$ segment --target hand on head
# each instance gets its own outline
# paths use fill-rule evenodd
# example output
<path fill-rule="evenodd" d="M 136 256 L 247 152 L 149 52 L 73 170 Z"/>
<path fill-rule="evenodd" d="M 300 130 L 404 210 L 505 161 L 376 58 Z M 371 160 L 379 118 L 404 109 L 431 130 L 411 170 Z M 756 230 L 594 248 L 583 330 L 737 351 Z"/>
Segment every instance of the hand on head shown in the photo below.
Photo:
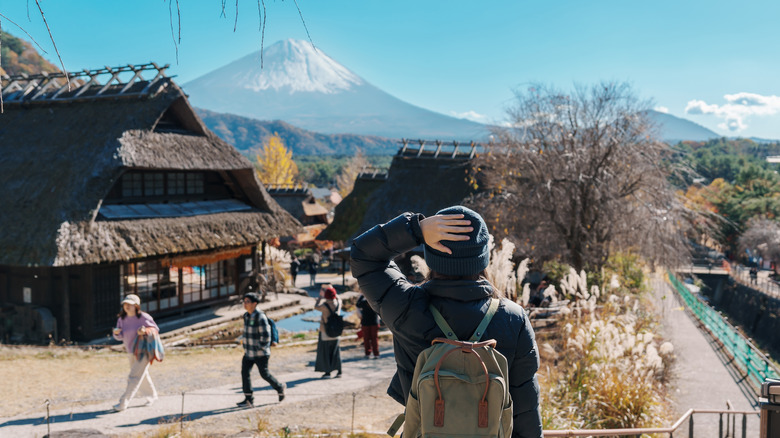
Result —
<path fill-rule="evenodd" d="M 451 250 L 442 243 L 442 241 L 462 241 L 469 240 L 469 236 L 466 234 L 474 230 L 469 219 L 463 219 L 464 214 L 448 214 L 446 215 L 437 215 L 425 218 L 420 223 L 424 241 L 430 247 L 446 254 L 452 254 Z"/>

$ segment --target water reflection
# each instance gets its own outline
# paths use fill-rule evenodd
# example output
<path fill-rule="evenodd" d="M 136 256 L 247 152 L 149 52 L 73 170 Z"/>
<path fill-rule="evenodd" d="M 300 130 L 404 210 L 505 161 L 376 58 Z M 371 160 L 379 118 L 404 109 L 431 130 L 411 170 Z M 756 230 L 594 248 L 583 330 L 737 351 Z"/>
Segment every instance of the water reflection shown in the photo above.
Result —
<path fill-rule="evenodd" d="M 315 310 L 311 310 L 291 317 L 276 321 L 276 325 L 280 332 L 297 332 L 315 330 L 319 329 L 319 323 L 321 315 L 321 312 Z M 345 315 L 343 311 L 340 314 Z"/>

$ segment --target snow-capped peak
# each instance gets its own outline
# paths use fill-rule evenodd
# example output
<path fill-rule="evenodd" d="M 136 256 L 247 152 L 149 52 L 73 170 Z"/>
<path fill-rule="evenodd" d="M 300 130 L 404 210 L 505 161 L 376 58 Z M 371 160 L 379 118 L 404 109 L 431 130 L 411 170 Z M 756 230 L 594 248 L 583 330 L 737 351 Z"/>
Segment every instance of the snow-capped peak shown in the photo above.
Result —
<path fill-rule="evenodd" d="M 363 80 L 343 66 L 312 46 L 311 42 L 290 39 L 274 43 L 263 52 L 263 69 L 260 64 L 260 52 L 256 52 L 237 61 L 228 67 L 235 73 L 232 79 L 242 87 L 255 91 L 272 89 L 277 90 L 288 90 L 292 92 L 319 92 L 329 94 L 348 90 L 354 85 L 363 85 Z"/>

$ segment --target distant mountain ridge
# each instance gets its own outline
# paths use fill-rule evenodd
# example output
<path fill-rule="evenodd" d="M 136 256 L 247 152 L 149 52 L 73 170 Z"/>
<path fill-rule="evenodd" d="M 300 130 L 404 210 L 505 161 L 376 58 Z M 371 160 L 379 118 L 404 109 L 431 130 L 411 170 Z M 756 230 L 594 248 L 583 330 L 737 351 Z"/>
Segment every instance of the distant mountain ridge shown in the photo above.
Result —
<path fill-rule="evenodd" d="M 279 134 L 286 147 L 293 152 L 294 156 L 303 155 L 354 155 L 357 147 L 369 155 L 390 155 L 395 154 L 400 146 L 399 140 L 373 136 L 363 136 L 351 134 L 322 134 L 309 131 L 293 126 L 283 121 L 262 121 L 230 114 L 217 113 L 212 111 L 196 108 L 197 113 L 209 129 L 244 153 L 250 155 L 258 151 L 267 140 L 275 134 Z"/>
<path fill-rule="evenodd" d="M 264 67 L 260 68 L 259 52 L 248 55 L 183 85 L 194 106 L 216 112 L 227 113 L 260 120 L 281 120 L 304 129 L 325 134 L 351 134 L 379 136 L 393 138 L 423 138 L 449 140 L 484 141 L 489 133 L 485 125 L 436 113 L 404 102 L 375 87 L 306 42 L 295 40 L 284 40 L 269 46 L 264 53 Z"/>
<path fill-rule="evenodd" d="M 647 113 L 653 121 L 658 124 L 659 131 L 661 139 L 669 143 L 675 143 L 686 140 L 695 141 L 704 141 L 715 138 L 722 137 L 713 131 L 689 120 L 677 117 L 666 113 L 651 110 Z"/>

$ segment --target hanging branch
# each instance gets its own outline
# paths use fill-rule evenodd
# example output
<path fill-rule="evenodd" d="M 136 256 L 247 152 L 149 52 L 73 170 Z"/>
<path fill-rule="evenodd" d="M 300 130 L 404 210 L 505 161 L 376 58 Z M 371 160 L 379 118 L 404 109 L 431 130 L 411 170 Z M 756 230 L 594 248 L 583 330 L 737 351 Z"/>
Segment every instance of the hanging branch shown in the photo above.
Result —
<path fill-rule="evenodd" d="M 70 81 L 68 73 L 64 67 L 64 63 L 58 50 L 56 44 L 54 40 L 49 26 L 46 20 L 44 13 L 40 4 L 40 0 L 34 0 L 39 10 L 41 16 L 51 40 L 60 63 L 68 85 L 68 90 L 70 90 Z"/>
<path fill-rule="evenodd" d="M 178 51 L 178 45 L 176 39 L 176 37 L 173 26 L 172 10 L 172 6 L 173 0 L 169 0 L 169 20 L 172 38 L 174 44 L 176 60 L 177 65 L 179 64 Z M 180 41 L 180 27 L 181 29 L 180 20 L 180 12 L 178 6 L 178 0 L 176 0 L 177 8 L 177 12 L 179 15 L 179 43 Z"/>
<path fill-rule="evenodd" d="M 180 46 L 181 42 L 181 14 L 180 9 L 179 0 L 176 0 L 177 11 L 178 25 L 178 43 Z"/>
<path fill-rule="evenodd" d="M 265 27 L 267 19 L 267 13 L 265 4 L 263 0 L 258 0 L 258 10 L 260 17 L 260 21 L 261 41 L 261 49 L 260 53 L 261 67 L 261 71 L 263 67 L 264 36 Z M 262 12 L 260 9 L 262 3 Z"/>
<path fill-rule="evenodd" d="M 299 13 L 302 23 L 307 34 L 307 36 L 314 49 L 316 50 L 316 46 L 315 46 L 311 37 L 309 33 L 309 31 L 307 27 L 301 10 L 298 4 L 297 0 L 293 0 Z"/>
<path fill-rule="evenodd" d="M 226 1 L 228 0 L 222 0 L 222 7 L 220 17 L 222 18 L 226 18 L 225 10 L 226 6 Z"/>
<path fill-rule="evenodd" d="M 236 32 L 237 26 L 238 14 L 239 14 L 238 10 L 239 4 L 239 0 L 236 0 L 236 8 L 234 26 L 234 32 Z"/>
<path fill-rule="evenodd" d="M 25 29 L 16 23 L 12 20 L 0 13 L 0 16 L 14 25 L 27 35 L 34 44 L 44 53 L 48 53 Z"/>

